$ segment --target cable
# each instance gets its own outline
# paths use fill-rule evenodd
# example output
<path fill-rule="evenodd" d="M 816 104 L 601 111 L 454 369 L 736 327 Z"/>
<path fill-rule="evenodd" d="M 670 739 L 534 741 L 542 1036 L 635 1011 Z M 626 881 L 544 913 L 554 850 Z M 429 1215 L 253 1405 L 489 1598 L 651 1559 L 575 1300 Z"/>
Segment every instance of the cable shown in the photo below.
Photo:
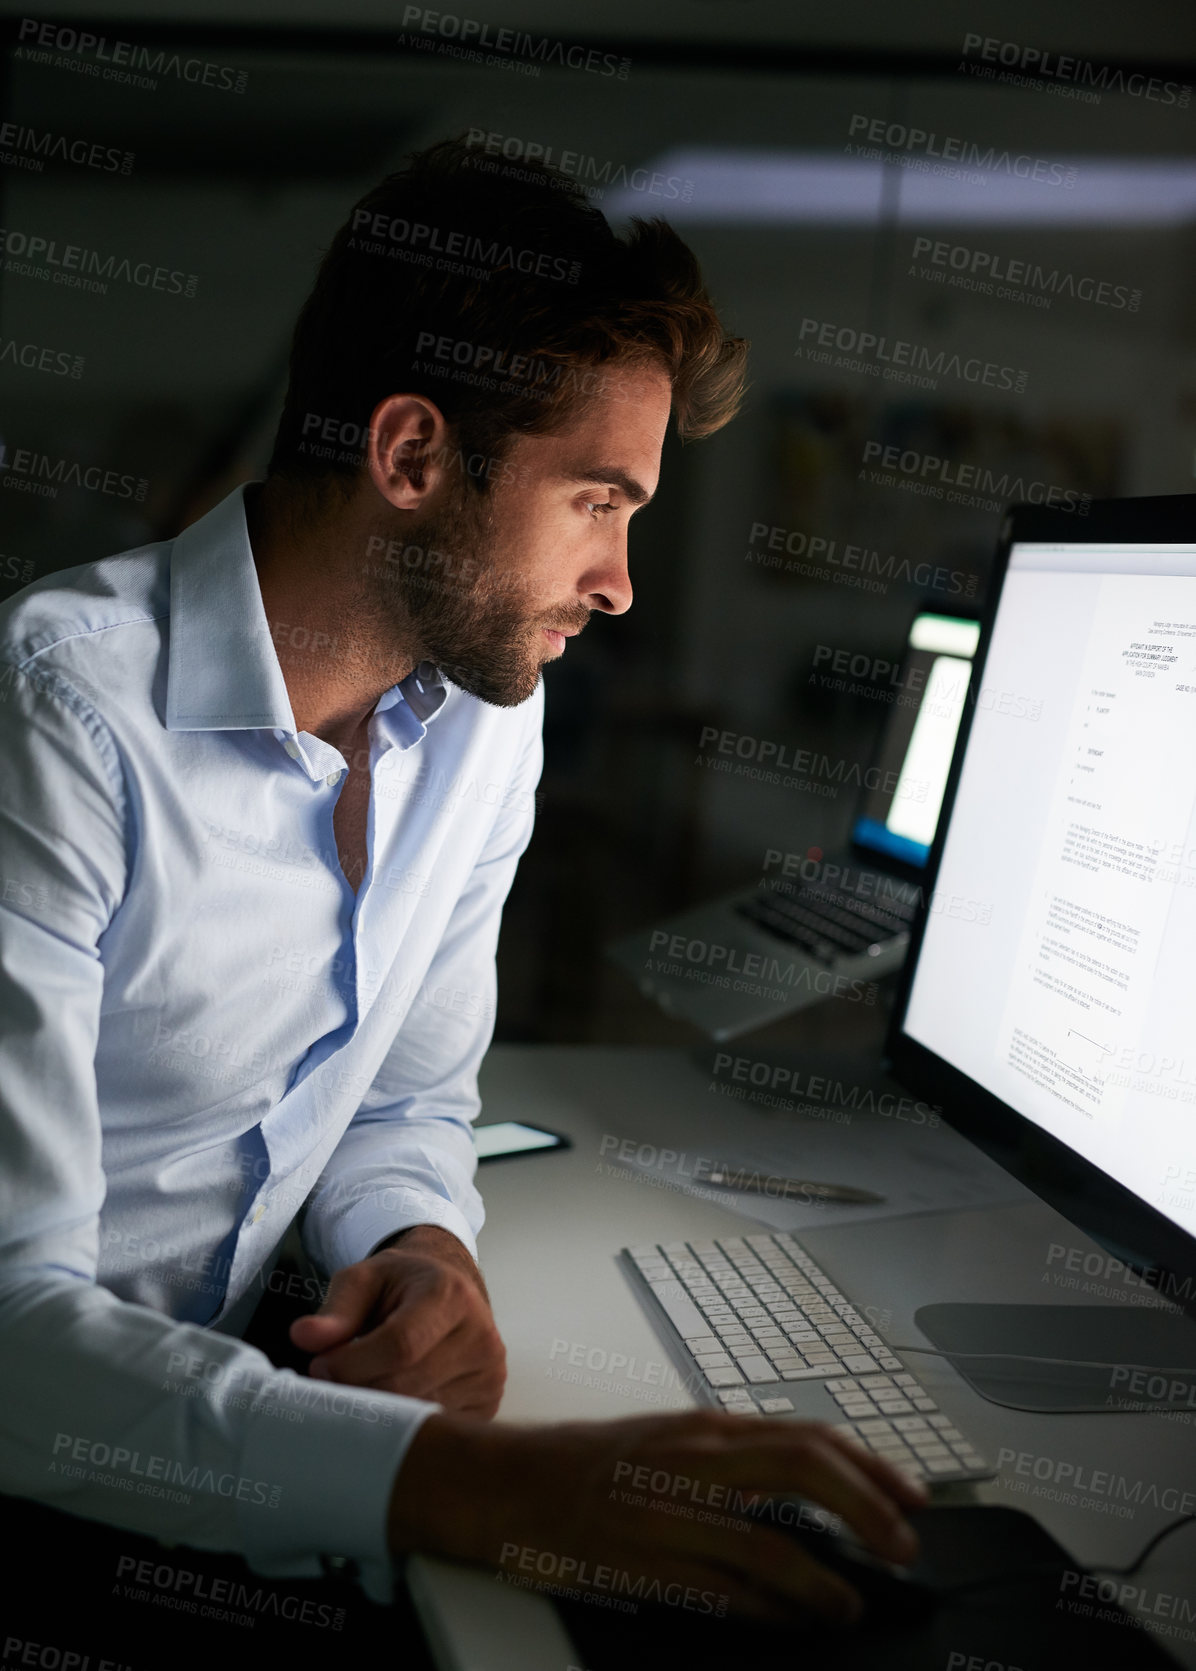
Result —
<path fill-rule="evenodd" d="M 1025 1577 L 1044 1575 L 1051 1572 L 1074 1570 L 1078 1563 L 1057 1561 L 1031 1563 L 935 1590 L 935 1595 L 940 1599 L 952 1598 L 973 1591 L 997 1586 Z M 1105 1574 L 1115 1577 L 1130 1577 L 1138 1572 L 1152 1552 L 1167 1538 L 1186 1525 L 1196 1521 L 1196 1514 L 1189 1513 L 1179 1517 L 1154 1535 L 1129 1565 L 1120 1567 L 1097 1564 L 1091 1569 L 1099 1574 Z"/>
<path fill-rule="evenodd" d="M 1150 1539 L 1138 1556 L 1130 1565 L 1122 1568 L 1098 1566 L 1095 1570 L 1109 1573 L 1115 1576 L 1132 1576 L 1140 1569 L 1148 1557 L 1159 1544 L 1182 1526 L 1196 1519 L 1196 1515 L 1187 1513 L 1161 1530 Z"/>

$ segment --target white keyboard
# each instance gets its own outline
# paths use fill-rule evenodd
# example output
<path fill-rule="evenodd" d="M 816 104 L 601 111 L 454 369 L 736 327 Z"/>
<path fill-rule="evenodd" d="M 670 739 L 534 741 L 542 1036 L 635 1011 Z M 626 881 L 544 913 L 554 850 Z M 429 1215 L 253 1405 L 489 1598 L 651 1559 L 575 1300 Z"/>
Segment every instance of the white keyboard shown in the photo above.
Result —
<path fill-rule="evenodd" d="M 667 1319 L 692 1369 L 692 1379 L 707 1400 L 737 1412 L 829 1421 L 920 1480 L 943 1484 L 991 1478 L 995 1471 L 820 1266 L 790 1234 L 770 1233 L 642 1246 L 623 1250 L 630 1275 Z"/>

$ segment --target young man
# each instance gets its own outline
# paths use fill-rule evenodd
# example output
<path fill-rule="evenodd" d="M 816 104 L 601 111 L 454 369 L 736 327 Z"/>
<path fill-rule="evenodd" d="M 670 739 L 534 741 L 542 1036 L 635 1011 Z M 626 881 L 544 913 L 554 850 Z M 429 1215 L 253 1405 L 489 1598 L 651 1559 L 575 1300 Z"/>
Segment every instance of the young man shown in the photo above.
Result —
<path fill-rule="evenodd" d="M 7 1022 L 0 1050 L 0 1327 L 9 1377 L 0 1440 L 0 1487 L 112 1525 L 244 1556 L 264 1574 L 315 1575 L 327 1553 L 353 1558 L 371 1595 L 386 1597 L 394 1557 L 416 1548 L 497 1564 L 505 1546 L 551 1551 L 730 1596 L 734 1606 L 771 1615 L 797 1602 L 842 1614 L 849 1590 L 762 1524 L 747 1534 L 610 1501 L 618 1464 L 817 1499 L 894 1560 L 912 1550 L 902 1511 L 922 1494 L 826 1429 L 705 1413 L 542 1429 L 495 1425 L 505 1361 L 473 1252 L 482 1219 L 470 1127 L 493 1018 L 494 954 L 502 905 L 529 835 L 541 759 L 542 668 L 594 612 L 628 609 L 627 522 L 655 490 L 669 417 L 685 438 L 710 433 L 735 412 L 746 346 L 724 336 L 688 249 L 660 222 L 619 239 L 564 177 L 535 166 L 505 172 L 463 142 L 445 142 L 369 192 L 334 240 L 296 329 L 285 409 L 265 483 L 240 488 L 176 539 L 46 577 L 1 610 L 0 1002 Z M 308 1256 L 330 1281 L 324 1303 L 292 1329 L 312 1378 L 279 1370 L 240 1338 L 295 1215 Z"/>

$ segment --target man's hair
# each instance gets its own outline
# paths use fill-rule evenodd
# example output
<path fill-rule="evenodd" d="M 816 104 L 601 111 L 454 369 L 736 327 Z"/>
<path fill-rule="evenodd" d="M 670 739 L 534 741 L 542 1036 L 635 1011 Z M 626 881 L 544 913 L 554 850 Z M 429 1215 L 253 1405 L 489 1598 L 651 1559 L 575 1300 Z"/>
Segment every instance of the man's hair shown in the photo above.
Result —
<path fill-rule="evenodd" d="M 452 427 L 461 455 L 500 460 L 513 436 L 559 432 L 593 398 L 616 393 L 608 367 L 659 366 L 670 378 L 676 431 L 683 440 L 707 436 L 733 418 L 743 394 L 747 343 L 724 334 L 692 252 L 663 220 L 632 220 L 626 237 L 617 236 L 577 183 L 542 162 L 501 163 L 458 137 L 415 154 L 362 198 L 332 241 L 294 330 L 286 399 L 268 471 L 315 488 L 351 488 L 361 469 L 371 413 L 389 393 L 422 393 L 434 401 Z M 471 466 L 463 476 L 483 493 L 492 471 Z"/>

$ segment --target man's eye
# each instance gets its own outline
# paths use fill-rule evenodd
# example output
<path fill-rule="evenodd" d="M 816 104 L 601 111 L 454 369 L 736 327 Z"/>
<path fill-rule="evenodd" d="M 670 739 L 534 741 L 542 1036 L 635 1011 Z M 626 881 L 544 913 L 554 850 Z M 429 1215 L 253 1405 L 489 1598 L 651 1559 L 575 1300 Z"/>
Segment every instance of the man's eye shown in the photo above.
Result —
<path fill-rule="evenodd" d="M 592 518 L 596 520 L 595 513 L 610 513 L 616 508 L 612 502 L 585 502 L 586 508 L 591 514 Z"/>

